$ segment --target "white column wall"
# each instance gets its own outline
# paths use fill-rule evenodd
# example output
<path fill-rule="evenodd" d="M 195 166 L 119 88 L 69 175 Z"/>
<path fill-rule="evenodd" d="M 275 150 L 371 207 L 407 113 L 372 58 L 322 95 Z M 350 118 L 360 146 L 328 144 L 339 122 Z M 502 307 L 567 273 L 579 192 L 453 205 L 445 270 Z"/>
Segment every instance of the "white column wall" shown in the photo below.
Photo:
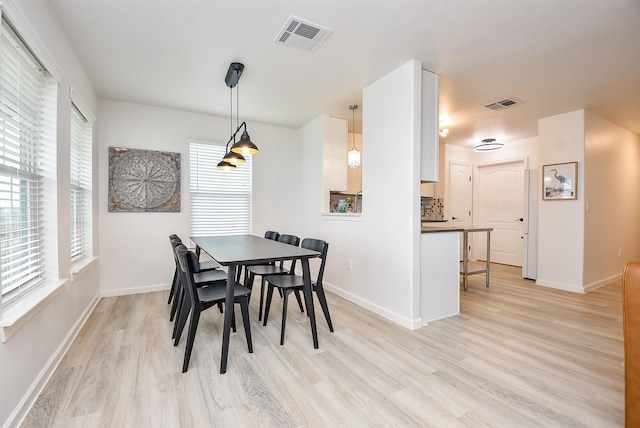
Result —
<path fill-rule="evenodd" d="M 226 143 L 229 137 L 229 119 L 174 110 L 113 101 L 100 100 L 101 131 L 99 137 L 99 206 L 101 219 L 100 228 L 100 282 L 102 295 L 117 295 L 138 293 L 167 289 L 172 279 L 174 264 L 168 240 L 169 234 L 176 233 L 187 243 L 189 236 L 189 192 L 188 137 Z M 177 213 L 136 213 L 108 212 L 108 150 L 109 146 L 177 152 L 181 153 L 181 211 Z M 252 201 L 253 233 L 260 235 L 268 229 L 295 229 L 297 225 L 296 201 L 298 197 L 297 175 L 298 143 L 298 131 L 286 128 L 248 123 L 248 131 L 261 152 L 253 157 L 253 189 L 254 197 Z"/>
<path fill-rule="evenodd" d="M 322 147 L 324 140 L 324 115 L 301 128 L 302 146 L 300 164 L 301 168 L 299 217 L 301 237 L 309 236 L 327 240 L 330 244 L 325 276 L 325 288 L 402 325 L 411 328 L 420 328 L 419 295 L 419 240 L 420 234 L 419 201 L 420 81 L 421 71 L 419 62 L 411 61 L 365 88 L 363 94 L 363 212 L 359 221 L 346 221 L 320 215 L 323 195 L 322 158 Z M 397 168 L 389 168 L 389 161 L 394 153 L 406 153 L 407 161 Z M 352 270 L 347 270 L 347 259 L 352 259 Z"/>
<path fill-rule="evenodd" d="M 579 110 L 542 119 L 538 121 L 539 137 L 539 159 L 542 170 L 542 165 L 578 161 L 578 195 L 576 200 L 564 200 L 540 201 L 538 211 L 539 215 L 538 236 L 538 275 L 536 284 L 576 292 L 584 292 L 583 283 L 584 238 L 585 226 L 584 203 L 585 151 L 584 147 L 585 131 L 585 110 Z"/>

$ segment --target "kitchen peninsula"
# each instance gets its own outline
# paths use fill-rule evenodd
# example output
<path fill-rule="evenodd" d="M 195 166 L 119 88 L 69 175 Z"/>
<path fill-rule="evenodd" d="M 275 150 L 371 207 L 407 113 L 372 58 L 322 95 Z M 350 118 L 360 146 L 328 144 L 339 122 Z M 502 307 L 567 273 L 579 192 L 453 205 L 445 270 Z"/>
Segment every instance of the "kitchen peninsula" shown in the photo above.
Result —
<path fill-rule="evenodd" d="M 465 230 L 461 228 L 446 228 L 422 226 L 420 242 L 421 248 L 421 272 L 420 276 L 421 292 L 420 300 L 422 325 L 426 325 L 430 322 L 460 314 L 460 233 Z"/>

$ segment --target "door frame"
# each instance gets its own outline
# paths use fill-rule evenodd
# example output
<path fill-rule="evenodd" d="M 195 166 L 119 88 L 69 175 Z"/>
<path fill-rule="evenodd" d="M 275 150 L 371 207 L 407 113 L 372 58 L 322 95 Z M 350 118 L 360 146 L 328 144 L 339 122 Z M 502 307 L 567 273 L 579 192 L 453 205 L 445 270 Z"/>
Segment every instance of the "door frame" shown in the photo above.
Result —
<path fill-rule="evenodd" d="M 479 177 L 479 172 L 480 168 L 491 166 L 496 166 L 510 163 L 523 162 L 523 170 L 529 169 L 528 162 L 530 157 L 526 156 L 521 157 L 517 157 L 495 160 L 479 163 L 474 163 L 473 168 L 473 173 L 475 177 Z M 479 225 L 479 179 L 472 180 L 473 185 L 472 198 L 472 220 L 474 227 Z M 477 256 L 476 249 L 478 248 L 479 242 L 478 244 L 479 237 L 477 233 L 471 233 L 469 235 L 472 242 L 471 247 L 471 251 L 469 255 L 469 260 L 477 261 Z"/>

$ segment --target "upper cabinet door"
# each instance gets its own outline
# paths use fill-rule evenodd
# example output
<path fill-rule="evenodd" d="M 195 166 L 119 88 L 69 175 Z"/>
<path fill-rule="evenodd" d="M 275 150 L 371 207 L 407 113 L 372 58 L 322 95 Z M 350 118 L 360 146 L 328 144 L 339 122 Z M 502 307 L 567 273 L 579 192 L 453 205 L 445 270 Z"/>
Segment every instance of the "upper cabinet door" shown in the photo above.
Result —
<path fill-rule="evenodd" d="M 438 75 L 426 70 L 422 70 L 421 119 L 421 181 L 437 182 L 439 178 L 439 90 Z"/>
<path fill-rule="evenodd" d="M 334 191 L 347 191 L 347 131 L 347 120 L 342 118 L 330 117 L 329 119 L 328 140 L 326 141 L 327 149 L 325 153 L 327 157 L 325 160 L 328 164 L 329 190 Z"/>

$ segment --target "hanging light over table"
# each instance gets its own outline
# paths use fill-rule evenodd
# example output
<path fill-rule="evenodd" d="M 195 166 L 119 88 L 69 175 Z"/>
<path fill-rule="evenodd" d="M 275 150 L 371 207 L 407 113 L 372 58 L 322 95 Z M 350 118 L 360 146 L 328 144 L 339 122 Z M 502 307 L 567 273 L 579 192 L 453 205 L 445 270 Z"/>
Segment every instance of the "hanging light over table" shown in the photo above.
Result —
<path fill-rule="evenodd" d="M 360 151 L 356 148 L 355 143 L 355 110 L 359 107 L 355 104 L 348 107 L 352 112 L 352 149 L 348 153 L 348 168 L 360 168 L 361 155 Z"/>
<path fill-rule="evenodd" d="M 216 166 L 224 170 L 230 170 L 235 169 L 237 164 L 246 161 L 243 155 L 255 154 L 259 152 L 258 148 L 251 140 L 247 131 L 247 127 L 246 122 L 242 122 L 231 135 L 230 140 L 227 142 L 224 159 Z M 244 69 L 244 65 L 240 63 L 235 62 L 230 64 L 227 74 L 224 81 L 231 90 L 231 105 L 230 110 L 231 130 L 233 130 L 233 88 L 236 87 L 236 94 L 238 91 L 237 84 Z M 236 126 L 238 121 L 238 111 L 239 97 L 236 95 Z M 243 129 L 240 140 L 236 143 L 236 136 L 241 129 Z M 230 151 L 228 145 L 233 142 Z"/>

